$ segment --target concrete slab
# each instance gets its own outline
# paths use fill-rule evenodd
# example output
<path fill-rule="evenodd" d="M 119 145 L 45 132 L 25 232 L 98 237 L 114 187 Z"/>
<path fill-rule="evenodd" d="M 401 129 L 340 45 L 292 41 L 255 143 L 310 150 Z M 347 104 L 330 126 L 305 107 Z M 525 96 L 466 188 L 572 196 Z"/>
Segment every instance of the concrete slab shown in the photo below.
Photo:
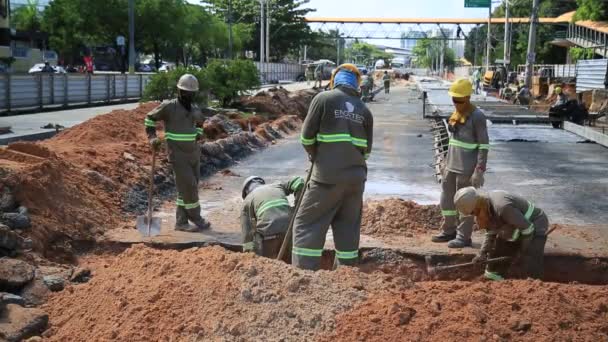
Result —
<path fill-rule="evenodd" d="M 578 135 L 584 138 L 595 142 L 605 147 L 608 147 L 608 135 L 602 133 L 597 131 L 590 127 L 586 127 L 575 124 L 571 122 L 564 122 L 564 130 L 568 131 Z"/>
<path fill-rule="evenodd" d="M 0 126 L 11 126 L 12 133 L 0 135 L 0 145 L 5 145 L 11 142 L 21 140 L 39 140 L 51 137 L 56 133 L 55 129 L 43 129 L 41 127 L 47 124 L 58 124 L 67 128 L 78 124 L 98 115 L 108 113 L 113 110 L 120 109 L 130 110 L 135 108 L 140 104 L 136 103 L 125 104 L 65 110 L 18 115 L 0 117 Z"/>

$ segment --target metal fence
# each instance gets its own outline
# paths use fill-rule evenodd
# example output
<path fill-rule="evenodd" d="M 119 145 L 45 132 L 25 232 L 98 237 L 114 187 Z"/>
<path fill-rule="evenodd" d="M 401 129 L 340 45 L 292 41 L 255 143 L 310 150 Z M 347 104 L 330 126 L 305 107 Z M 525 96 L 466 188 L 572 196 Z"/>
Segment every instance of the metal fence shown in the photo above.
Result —
<path fill-rule="evenodd" d="M 576 65 L 576 91 L 579 92 L 596 89 L 606 89 L 607 81 L 608 63 L 608 59 L 597 59 L 593 60 L 579 60 Z"/>
<path fill-rule="evenodd" d="M 305 72 L 306 66 L 299 64 L 273 63 L 266 63 L 254 62 L 260 74 L 261 82 L 264 83 L 277 83 L 280 81 L 303 81 L 305 76 Z"/>
<path fill-rule="evenodd" d="M 53 107 L 67 107 L 86 104 L 103 103 L 140 99 L 151 76 L 146 74 L 125 75 L 44 74 L 30 75 L 21 75 L 1 74 L 0 79 L 0 112 L 8 113 L 14 111 L 33 109 L 41 109 Z"/>
<path fill-rule="evenodd" d="M 576 77 L 576 64 L 533 64 L 533 76 L 549 77 L 568 78 L 572 78 Z M 518 74 L 525 74 L 526 69 L 526 65 L 521 65 L 521 64 L 517 66 L 517 70 Z"/>

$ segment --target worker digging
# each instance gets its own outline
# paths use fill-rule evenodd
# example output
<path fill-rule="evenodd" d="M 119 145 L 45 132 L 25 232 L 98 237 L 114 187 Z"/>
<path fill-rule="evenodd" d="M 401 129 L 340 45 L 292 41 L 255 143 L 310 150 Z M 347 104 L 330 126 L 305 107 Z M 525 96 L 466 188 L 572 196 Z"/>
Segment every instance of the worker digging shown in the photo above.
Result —
<path fill-rule="evenodd" d="M 312 177 L 305 190 L 300 207 L 296 214 L 293 237 L 292 263 L 297 267 L 314 270 L 319 269 L 327 230 L 331 224 L 336 248 L 336 265 L 353 265 L 357 263 L 360 234 L 362 199 L 367 172 L 366 161 L 372 151 L 373 135 L 373 115 L 360 99 L 359 88 L 361 77 L 359 70 L 353 64 L 343 64 L 335 70 L 330 81 L 331 90 L 317 95 L 312 102 L 302 128 L 301 142 L 312 164 Z"/>
<path fill-rule="evenodd" d="M 447 159 L 441 182 L 441 208 L 444 219 L 439 234 L 432 237 L 432 241 L 440 243 L 447 242 L 449 248 L 460 248 L 471 246 L 471 238 L 473 230 L 473 218 L 469 216 L 459 216 L 453 202 L 454 194 L 460 189 L 472 185 L 477 188 L 484 186 L 484 175 L 486 168 L 489 146 L 489 140 L 485 115 L 470 102 L 473 85 L 467 79 L 459 79 L 452 84 L 448 92 L 452 99 L 455 109 L 448 122 L 448 128 L 452 135 L 449 140 Z"/>
<path fill-rule="evenodd" d="M 508 257 L 521 263 L 523 271 L 523 276 L 542 280 L 543 272 L 544 249 L 548 234 L 549 222 L 545 213 L 539 208 L 535 207 L 534 203 L 519 196 L 502 191 L 492 191 L 488 192 L 472 187 L 467 187 L 459 190 L 455 195 L 454 200 L 456 208 L 462 215 L 467 216 L 473 215 L 479 227 L 487 231 L 484 241 L 477 256 L 472 261 L 477 262 L 482 262 L 492 258 Z M 504 262 L 487 264 L 484 276 L 491 280 L 504 280 L 511 262 Z"/>
<path fill-rule="evenodd" d="M 176 220 L 175 229 L 188 232 L 201 231 L 210 228 L 210 224 L 201 216 L 201 210 L 198 195 L 198 186 L 200 175 L 200 155 L 201 151 L 197 141 L 203 134 L 203 129 L 196 126 L 197 122 L 201 124 L 206 120 L 201 111 L 193 102 L 195 96 L 198 92 L 199 88 L 198 80 L 192 74 L 183 74 L 177 84 L 179 98 L 165 101 L 147 115 L 145 121 L 146 132 L 150 141 L 151 149 L 159 150 L 162 140 L 156 136 L 156 125 L 158 121 L 164 122 L 165 132 L 165 138 L 169 154 L 169 160 L 173 169 L 177 191 L 176 212 Z M 190 225 L 189 220 L 193 223 L 194 227 Z"/>
<path fill-rule="evenodd" d="M 256 176 L 250 176 L 244 182 L 242 188 L 243 207 L 241 214 L 241 226 L 243 246 L 243 251 L 252 251 L 258 255 L 273 258 L 277 257 L 288 228 L 290 217 L 293 213 L 287 197 L 292 194 L 297 194 L 304 186 L 304 180 L 300 177 L 295 177 L 288 182 L 271 184 L 266 184 L 263 178 Z"/>

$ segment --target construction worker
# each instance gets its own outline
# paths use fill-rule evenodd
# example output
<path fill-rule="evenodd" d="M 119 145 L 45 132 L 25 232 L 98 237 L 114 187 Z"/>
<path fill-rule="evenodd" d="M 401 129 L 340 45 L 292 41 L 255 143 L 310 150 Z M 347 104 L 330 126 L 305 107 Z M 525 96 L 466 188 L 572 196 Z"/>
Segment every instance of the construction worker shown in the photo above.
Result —
<path fill-rule="evenodd" d="M 358 255 L 363 191 L 367 175 L 366 160 L 372 150 L 373 128 L 373 118 L 371 113 L 358 96 L 361 74 L 354 64 L 343 64 L 333 72 L 330 83 L 331 90 L 317 95 L 312 101 L 302 129 L 301 141 L 312 163 L 311 179 L 307 187 L 295 218 L 293 237 L 292 264 L 300 268 L 315 270 L 319 269 L 327 230 L 331 224 L 335 243 L 337 265 L 355 265 L 358 261 Z"/>
<path fill-rule="evenodd" d="M 563 92 L 561 86 L 560 88 L 559 86 L 555 88 L 554 93 L 557 95 L 555 103 L 551 106 L 552 109 L 556 109 L 567 104 L 569 100 L 568 96 Z"/>
<path fill-rule="evenodd" d="M 384 71 L 383 80 L 385 92 L 385 94 L 389 94 L 390 92 L 390 76 L 387 71 Z"/>
<path fill-rule="evenodd" d="M 276 258 L 287 231 L 292 209 L 287 198 L 290 194 L 296 194 L 304 187 L 304 180 L 300 177 L 294 177 L 288 182 L 272 184 L 266 184 L 263 178 L 256 176 L 246 178 L 242 188 L 243 208 L 241 214 L 241 225 L 244 251 L 252 251 L 261 256 Z"/>
<path fill-rule="evenodd" d="M 473 74 L 473 79 L 475 87 L 475 94 L 480 94 L 481 90 L 481 83 L 482 73 L 482 69 L 480 66 Z"/>
<path fill-rule="evenodd" d="M 361 91 L 361 99 L 365 102 L 369 96 L 370 92 L 370 90 L 368 87 L 368 80 L 369 76 L 367 70 L 362 70 L 361 73 L 362 73 L 360 89 Z"/>
<path fill-rule="evenodd" d="M 319 63 L 316 67 L 314 71 L 315 81 L 313 88 L 317 88 L 317 81 L 318 83 L 318 88 L 322 88 L 323 72 L 325 67 L 325 63 Z"/>
<path fill-rule="evenodd" d="M 527 106 L 530 104 L 531 96 L 532 96 L 530 92 L 528 87 L 524 83 L 520 83 L 520 86 L 517 97 L 515 101 L 520 103 L 518 104 L 522 105 Z"/>
<path fill-rule="evenodd" d="M 502 191 L 492 191 L 488 192 L 470 187 L 466 187 L 458 191 L 455 195 L 454 200 L 457 210 L 464 215 L 473 215 L 479 228 L 487 230 L 486 236 L 479 253 L 472 261 L 481 262 L 486 260 L 506 256 L 511 257 L 510 261 L 498 263 L 491 263 L 486 266 L 485 277 L 492 280 L 503 280 L 509 268 L 516 261 L 520 261 L 523 267 L 524 276 L 539 279 L 543 277 L 543 259 L 549 221 L 545 213 L 531 202 L 519 196 Z"/>
<path fill-rule="evenodd" d="M 194 126 L 197 122 L 202 123 L 205 119 L 201 111 L 193 102 L 195 96 L 199 89 L 199 83 L 195 76 L 188 74 L 183 74 L 177 83 L 178 93 L 178 99 L 164 101 L 147 115 L 145 121 L 146 131 L 152 148 L 157 151 L 160 147 L 161 141 L 156 134 L 156 125 L 157 121 L 163 121 L 169 156 L 169 160 L 173 169 L 177 191 L 176 230 L 192 232 L 208 229 L 211 225 L 201 217 L 198 193 L 198 185 L 200 174 L 200 149 L 197 139 L 202 136 L 203 130 Z M 192 222 L 195 226 L 190 226 L 188 221 Z"/>
<path fill-rule="evenodd" d="M 432 242 L 448 242 L 448 248 L 462 248 L 471 245 L 471 239 L 473 224 L 473 217 L 463 217 L 459 220 L 458 213 L 455 209 L 453 199 L 455 194 L 458 189 L 472 185 L 477 188 L 483 187 L 489 146 L 489 141 L 486 123 L 486 118 L 482 111 L 469 102 L 472 91 L 472 85 L 468 79 L 459 79 L 453 83 L 448 92 L 456 109 L 448 120 L 448 128 L 451 133 L 445 167 L 442 177 L 442 190 L 440 202 L 443 218 L 441 233 L 432 237 Z"/>

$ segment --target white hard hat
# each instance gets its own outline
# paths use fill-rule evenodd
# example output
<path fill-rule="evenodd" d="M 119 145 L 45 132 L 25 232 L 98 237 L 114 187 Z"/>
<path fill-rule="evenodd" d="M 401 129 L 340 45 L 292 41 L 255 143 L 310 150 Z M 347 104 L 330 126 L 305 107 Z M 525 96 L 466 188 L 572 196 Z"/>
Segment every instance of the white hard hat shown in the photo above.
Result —
<path fill-rule="evenodd" d="M 458 190 L 454 197 L 454 203 L 458 211 L 464 215 L 470 215 L 474 210 L 477 204 L 478 200 L 480 196 L 477 189 L 471 186 L 472 187 L 466 187 Z"/>
<path fill-rule="evenodd" d="M 181 89 L 186 91 L 195 92 L 199 90 L 199 83 L 197 79 L 194 75 L 190 74 L 183 74 L 185 75 L 181 76 L 177 84 L 177 88 Z"/>
<path fill-rule="evenodd" d="M 249 176 L 244 182 L 242 186 L 242 198 L 245 199 L 250 191 L 249 190 L 250 183 L 255 182 L 261 184 L 265 184 L 265 180 L 258 176 Z"/>

